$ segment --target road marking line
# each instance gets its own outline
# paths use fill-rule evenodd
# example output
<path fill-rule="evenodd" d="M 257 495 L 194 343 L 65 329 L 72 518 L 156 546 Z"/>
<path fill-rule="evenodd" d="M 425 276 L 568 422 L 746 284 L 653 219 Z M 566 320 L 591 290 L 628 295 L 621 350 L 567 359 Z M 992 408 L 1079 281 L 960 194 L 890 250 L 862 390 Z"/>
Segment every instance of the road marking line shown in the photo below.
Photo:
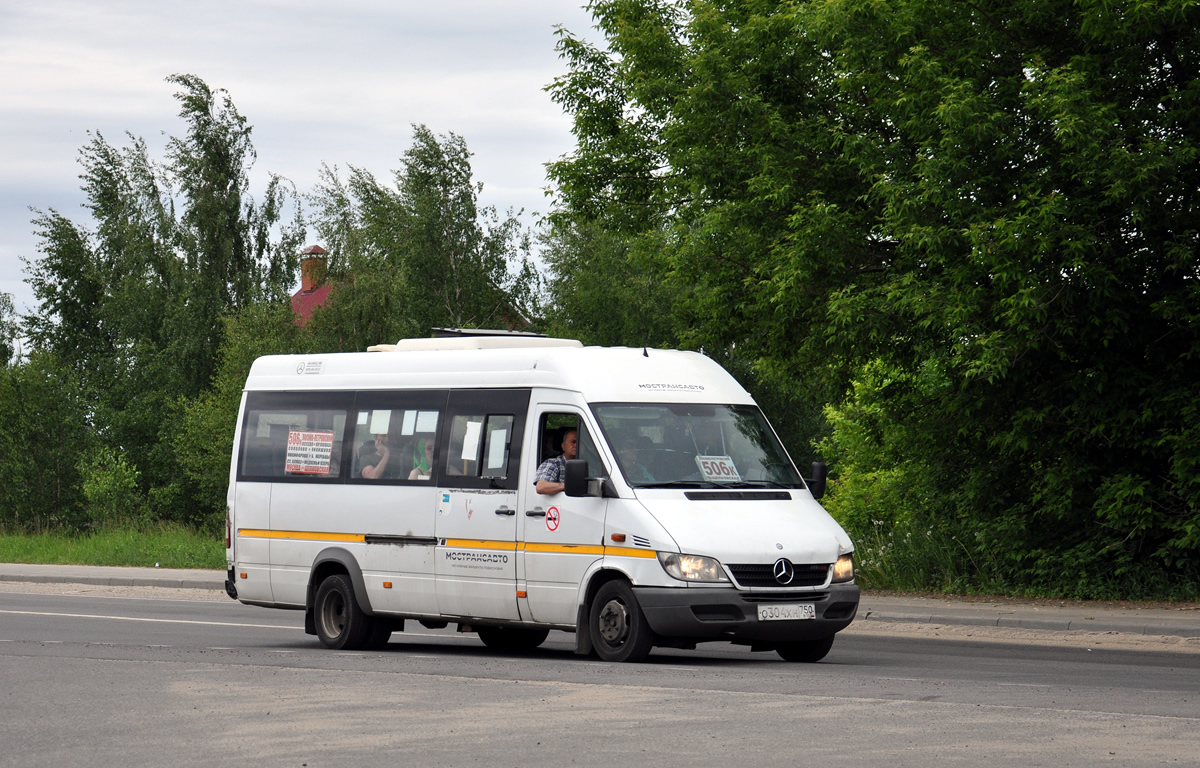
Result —
<path fill-rule="evenodd" d="M 131 617 L 122 616 L 82 614 L 8 610 L 0 610 L 0 614 L 25 615 L 56 617 L 103 619 L 143 622 L 232 627 L 284 629 L 302 631 L 302 627 L 291 627 L 279 625 L 267 625 L 243 623 L 208 621 L 168 619 Z"/>

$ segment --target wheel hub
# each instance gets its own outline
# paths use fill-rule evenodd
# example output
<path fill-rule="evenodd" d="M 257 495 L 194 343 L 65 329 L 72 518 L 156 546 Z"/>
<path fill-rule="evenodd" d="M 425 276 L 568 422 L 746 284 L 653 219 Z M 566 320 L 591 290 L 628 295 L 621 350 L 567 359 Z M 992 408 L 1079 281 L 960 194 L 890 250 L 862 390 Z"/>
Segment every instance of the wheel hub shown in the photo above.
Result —
<path fill-rule="evenodd" d="M 622 644 L 628 636 L 629 630 L 629 619 L 628 612 L 624 604 L 614 599 L 604 605 L 598 616 L 599 631 L 602 639 L 607 643 L 614 646 Z"/>
<path fill-rule="evenodd" d="M 326 600 L 322 612 L 322 622 L 327 635 L 334 637 L 340 635 L 345 626 L 345 606 L 339 595 L 331 593 Z"/>

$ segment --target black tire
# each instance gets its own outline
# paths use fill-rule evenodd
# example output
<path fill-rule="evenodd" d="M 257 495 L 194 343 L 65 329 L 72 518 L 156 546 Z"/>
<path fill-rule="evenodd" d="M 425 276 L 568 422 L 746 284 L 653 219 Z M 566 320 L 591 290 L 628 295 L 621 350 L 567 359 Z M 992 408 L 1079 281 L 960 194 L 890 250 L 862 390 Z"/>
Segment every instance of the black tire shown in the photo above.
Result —
<path fill-rule="evenodd" d="M 794 642 L 780 645 L 776 648 L 777 653 L 786 661 L 793 662 L 813 663 L 821 661 L 828 653 L 832 647 L 834 640 L 834 636 L 815 640 Z"/>
<path fill-rule="evenodd" d="M 538 647 L 547 639 L 549 630 L 537 629 L 487 627 L 481 627 L 477 630 L 480 639 L 487 647 L 493 650 L 505 652 L 521 652 L 530 651 Z"/>
<path fill-rule="evenodd" d="M 589 613 L 589 631 L 595 651 L 602 660 L 614 662 L 640 662 L 650 654 L 655 638 L 635 597 L 631 586 L 625 581 L 618 580 L 609 582 L 600 587 L 591 605 Z"/>
<path fill-rule="evenodd" d="M 319 586 L 315 600 L 314 617 L 318 637 L 326 647 L 337 650 L 356 650 L 364 647 L 374 628 L 374 623 L 371 618 L 364 614 L 358 605 L 350 578 L 343 574 L 336 574 L 325 579 Z"/>

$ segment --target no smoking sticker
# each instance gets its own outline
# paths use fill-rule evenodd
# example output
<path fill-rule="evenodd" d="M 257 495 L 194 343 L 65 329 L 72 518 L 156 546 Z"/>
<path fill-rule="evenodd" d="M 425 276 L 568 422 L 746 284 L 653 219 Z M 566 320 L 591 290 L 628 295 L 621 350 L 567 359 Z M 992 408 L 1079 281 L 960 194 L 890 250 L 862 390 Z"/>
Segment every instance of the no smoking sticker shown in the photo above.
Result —
<path fill-rule="evenodd" d="M 560 512 L 557 507 L 550 507 L 546 514 L 546 526 L 549 531 L 556 531 L 560 523 Z"/>

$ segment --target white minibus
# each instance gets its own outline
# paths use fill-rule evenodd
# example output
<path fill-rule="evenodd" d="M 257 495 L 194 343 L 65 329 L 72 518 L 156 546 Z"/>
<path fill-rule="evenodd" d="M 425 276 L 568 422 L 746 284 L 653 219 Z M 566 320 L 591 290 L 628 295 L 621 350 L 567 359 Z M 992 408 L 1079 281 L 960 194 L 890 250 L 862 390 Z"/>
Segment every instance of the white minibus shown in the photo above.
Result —
<path fill-rule="evenodd" d="M 574 633 L 576 652 L 611 661 L 640 661 L 657 647 L 691 648 L 703 641 L 727 641 L 807 663 L 823 659 L 838 632 L 854 620 L 859 600 L 850 538 L 817 502 L 825 483 L 823 464 L 805 481 L 750 395 L 721 366 L 699 353 L 657 349 L 584 347 L 577 341 L 514 333 L 462 332 L 371 348 L 371 352 L 263 357 L 254 362 L 242 397 L 230 474 L 226 539 L 229 595 L 246 604 L 304 610 L 306 631 L 334 649 L 381 647 L 410 620 L 435 629 L 455 624 L 493 649 L 528 650 L 542 644 L 551 629 Z"/>

